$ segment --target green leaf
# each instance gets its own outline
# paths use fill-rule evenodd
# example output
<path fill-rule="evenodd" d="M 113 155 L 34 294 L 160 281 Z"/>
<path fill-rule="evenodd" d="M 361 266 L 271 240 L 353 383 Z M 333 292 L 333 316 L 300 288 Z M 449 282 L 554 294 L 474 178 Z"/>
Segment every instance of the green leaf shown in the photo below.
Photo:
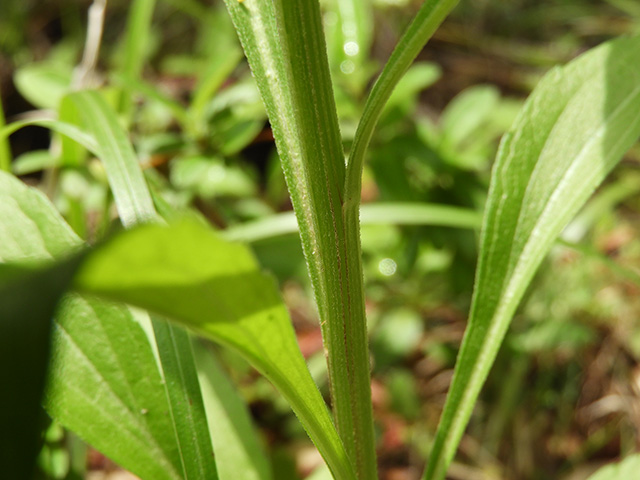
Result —
<path fill-rule="evenodd" d="M 82 244 L 79 239 L 54 208 L 44 194 L 32 188 L 28 188 L 13 176 L 4 172 L 0 172 L 0 239 L 0 262 L 25 263 L 33 263 L 54 258 L 59 258 L 78 248 Z"/>
<path fill-rule="evenodd" d="M 300 353 L 287 311 L 271 278 L 261 273 L 246 246 L 227 243 L 200 223 L 185 223 L 171 228 L 149 225 L 118 235 L 99 248 L 87 261 L 76 279 L 76 286 L 80 290 L 139 306 L 181 322 L 203 335 L 238 351 L 275 385 L 288 401 L 338 479 L 354 479 L 351 466 L 333 425 L 325 404 L 307 369 L 305 361 Z"/>
<path fill-rule="evenodd" d="M 46 407 L 53 417 L 122 466 L 144 478 L 175 480 L 183 478 L 179 473 L 180 462 L 163 385 L 147 337 L 125 308 L 75 296 L 66 300 L 56 318 L 52 344 L 53 358 L 49 379 Z M 4 262 L 34 262 L 61 256 L 78 249 L 81 243 L 43 194 L 0 171 L 0 259 Z M 4 333 L 0 338 L 19 345 L 18 337 Z M 46 305 L 45 291 L 41 299 L 31 305 Z M 23 317 L 33 310 L 27 307 L 20 311 Z M 8 398 L 28 400 L 17 393 Z M 14 475 L 10 478 L 30 478 L 25 475 Z M 12 351 L 2 347 L 2 352 Z M 150 415 L 142 414 L 144 408 Z M 37 417 L 31 412 L 32 419 Z"/>
<path fill-rule="evenodd" d="M 40 447 L 40 433 L 44 424 L 41 403 L 49 360 L 51 320 L 59 300 L 68 286 L 80 260 L 76 258 L 71 261 L 63 262 L 50 269 L 38 271 L 19 270 L 5 265 L 0 265 L 0 380 L 4 393 L 0 398 L 0 462 L 5 478 L 25 479 L 32 478 L 37 455 Z"/>
<path fill-rule="evenodd" d="M 4 140 L 13 133 L 22 128 L 29 126 L 38 126 L 48 128 L 73 140 L 94 153 L 97 154 L 99 147 L 94 137 L 88 134 L 76 125 L 44 117 L 10 123 L 0 130 L 0 140 Z"/>
<path fill-rule="evenodd" d="M 56 110 L 62 98 L 70 89 L 72 73 L 71 68 L 67 65 L 48 63 L 37 63 L 23 66 L 14 74 L 14 81 L 17 89 L 22 96 L 37 108 L 42 108 Z"/>
<path fill-rule="evenodd" d="M 103 162 L 121 220 L 125 226 L 131 225 L 137 222 L 152 220 L 156 216 L 152 201 L 135 153 L 115 114 L 98 92 L 92 91 L 80 91 L 67 95 L 62 102 L 72 102 L 80 113 L 84 127 L 93 137 L 97 143 L 97 151 L 93 151 Z"/>
<path fill-rule="evenodd" d="M 174 480 L 183 479 L 183 468 L 162 379 L 146 335 L 126 308 L 94 299 L 72 296 L 66 299 L 57 317 L 54 332 L 54 352 L 49 386 L 45 406 L 52 417 L 119 464 L 144 479 Z"/>
<path fill-rule="evenodd" d="M 416 98 L 419 93 L 433 84 L 442 77 L 442 72 L 439 66 L 433 63 L 423 62 L 417 62 L 412 65 L 400 79 L 391 94 L 384 106 L 384 113 L 395 107 L 403 108 L 406 111 L 416 107 L 418 103 Z"/>
<path fill-rule="evenodd" d="M 594 474 L 587 478 L 590 480 L 625 480 L 634 478 L 640 469 L 640 453 L 626 457 L 625 459 L 618 463 L 608 465 L 600 469 Z"/>
<path fill-rule="evenodd" d="M 362 224 L 422 225 L 443 226 L 458 228 L 480 228 L 481 215 L 473 210 L 453 206 L 423 203 L 406 202 L 408 203 L 375 203 L 363 205 L 360 210 L 360 220 Z M 295 215 L 291 212 L 285 212 L 230 227 L 222 233 L 226 239 L 238 241 L 253 242 L 280 235 L 294 233 L 298 231 Z"/>
<path fill-rule="evenodd" d="M 268 480 L 272 479 L 270 466 L 257 432 L 253 426 L 250 414 L 243 399 L 237 392 L 213 353 L 199 342 L 194 342 L 194 350 L 212 441 L 216 455 L 225 461 L 217 461 L 219 480 Z"/>
<path fill-rule="evenodd" d="M 140 78 L 146 60 L 148 56 L 148 49 L 151 26 L 156 0 L 135 0 L 131 2 L 127 21 L 126 34 L 124 46 L 124 57 L 121 72 L 123 76 L 137 80 Z M 121 94 L 119 100 L 118 110 L 126 114 L 130 113 L 132 104 L 130 92 L 128 91 Z"/>
<path fill-rule="evenodd" d="M 589 52 L 562 68 L 556 68 L 543 79 L 528 100 L 511 130 L 503 138 L 493 172 L 480 243 L 480 255 L 469 322 L 456 365 L 454 376 L 425 476 L 429 480 L 443 478 L 470 416 L 474 403 L 490 369 L 517 306 L 539 265 L 562 230 L 640 134 L 640 74 L 634 66 L 640 64 L 640 36 L 609 42 Z"/>
<path fill-rule="evenodd" d="M 454 98 L 443 111 L 441 119 L 442 131 L 442 145 L 448 148 L 457 148 L 481 126 L 495 109 L 500 99 L 500 92 L 495 86 L 487 85 L 478 85 L 465 90 Z"/>
<path fill-rule="evenodd" d="M 57 167 L 60 160 L 54 157 L 49 150 L 33 150 L 16 157 L 11 165 L 12 172 L 16 175 L 24 175 L 34 173 L 49 168 Z"/>

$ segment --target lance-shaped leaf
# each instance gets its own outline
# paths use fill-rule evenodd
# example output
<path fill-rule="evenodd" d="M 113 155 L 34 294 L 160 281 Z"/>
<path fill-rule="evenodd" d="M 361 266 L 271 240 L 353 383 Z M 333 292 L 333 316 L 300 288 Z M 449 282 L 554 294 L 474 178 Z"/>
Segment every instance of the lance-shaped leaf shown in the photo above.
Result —
<path fill-rule="evenodd" d="M 246 404 L 236 390 L 212 351 L 208 350 L 200 341 L 194 339 L 193 347 L 204 401 L 215 452 L 223 461 L 217 462 L 219 480 L 272 480 L 271 469 L 258 433 L 252 425 L 251 416 Z"/>
<path fill-rule="evenodd" d="M 288 401 L 325 459 L 337 479 L 353 479 L 352 468 L 332 422 L 323 399 L 314 383 L 299 349 L 289 316 L 272 278 L 262 273 L 246 246 L 226 242 L 200 223 L 185 223 L 168 228 L 158 225 L 147 225 L 116 236 L 101 246 L 86 259 L 75 281 L 79 290 L 135 305 L 176 320 L 203 335 L 238 351 L 272 382 Z"/>
<path fill-rule="evenodd" d="M 496 355 L 514 313 L 537 268 L 564 227 L 586 201 L 588 197 L 636 140 L 640 132 L 640 36 L 609 42 L 589 52 L 562 68 L 556 68 L 542 80 L 526 103 L 520 115 L 501 143 L 493 173 L 480 242 L 480 255 L 469 322 L 458 358 L 452 383 L 425 476 L 429 480 L 443 478 L 468 421 L 474 404 Z"/>

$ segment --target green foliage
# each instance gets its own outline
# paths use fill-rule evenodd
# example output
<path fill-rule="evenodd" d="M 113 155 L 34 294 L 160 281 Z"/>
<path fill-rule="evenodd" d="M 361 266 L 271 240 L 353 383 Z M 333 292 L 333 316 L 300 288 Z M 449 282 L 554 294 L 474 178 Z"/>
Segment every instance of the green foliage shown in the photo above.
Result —
<path fill-rule="evenodd" d="M 272 444 L 267 452 L 255 433 L 245 401 L 264 400 L 280 416 L 291 407 L 303 428 L 278 418 L 279 433 L 307 433 L 326 463 L 312 478 L 377 479 L 376 448 L 385 455 L 387 435 L 375 438 L 370 367 L 381 383 L 374 392 L 383 427 L 392 415 L 412 424 L 409 434 L 427 459 L 424 479 L 444 479 L 477 403 L 478 420 L 468 430 L 498 459 L 501 439 L 513 433 L 518 450 L 519 400 L 546 408 L 578 398 L 579 353 L 595 347 L 599 328 L 593 319 L 578 323 L 570 317 L 582 308 L 596 318 L 602 306 L 581 290 L 564 295 L 561 307 L 545 275 L 524 303 L 517 331 L 507 337 L 511 320 L 557 238 L 640 135 L 639 36 L 608 41 L 545 76 L 522 107 L 491 84 L 468 87 L 451 100 L 437 119 L 417 105 L 424 89 L 441 89 L 442 68 L 430 61 L 411 64 L 458 1 L 425 0 L 381 70 L 374 59 L 373 29 L 394 22 L 393 2 L 225 0 L 227 11 L 193 2 L 135 0 L 125 12 L 122 41 L 112 50 L 91 25 L 85 57 L 102 48 L 105 88 L 86 88 L 101 77 L 93 62 L 81 80 L 73 66 L 77 48 L 61 42 L 44 61 L 21 62 L 14 79 L 19 92 L 40 110 L 8 125 L 0 116 L 0 383 L 14 393 L 2 403 L 0 454 L 5 470 L 14 478 L 30 478 L 40 446 L 39 433 L 49 428 L 38 460 L 51 479 L 83 474 L 83 459 L 62 457 L 63 427 L 143 479 L 247 479 L 296 478 L 295 467 Z M 589 266 L 561 270 L 557 277 L 571 282 L 596 264 L 638 285 L 637 273 L 581 242 L 621 202 L 631 204 L 638 180 L 628 176 L 605 187 L 565 231 L 558 251 L 584 256 Z M 50 149 L 31 151 L 12 160 L 8 136 L 33 124 L 55 132 Z M 533 399 L 523 399 L 523 388 L 535 359 L 543 363 L 553 357 L 572 358 L 568 367 L 540 381 Z M 322 370 L 322 349 L 305 343 L 305 323 L 316 314 L 299 287 L 309 281 L 316 304 L 327 364 Z M 466 310 L 476 258 L 478 262 L 468 325 L 456 361 L 457 331 L 445 331 Z M 443 413 L 424 394 L 456 365 Z M 609 441 L 610 432 L 596 434 L 567 461 L 570 467 Z M 635 456 L 605 468 L 591 478 L 628 478 Z M 9 173 L 37 177 L 44 194 L 21 183 Z M 220 365 L 212 349 L 193 334 L 218 343 L 229 372 Z M 556 63 L 552 55 L 530 50 L 530 63 Z M 272 276 L 261 269 L 267 265 L 282 280 L 291 315 Z M 564 406 L 553 432 L 564 432 L 571 410 Z M 478 398 L 495 360 L 499 380 L 489 379 L 485 401 Z M 153 27 L 158 18 L 173 35 L 162 39 Z M 500 145 L 493 170 L 489 172 L 495 144 L 514 119 Z M 627 335 L 623 346 L 637 356 L 637 338 Z M 189 39 L 189 55 L 179 54 L 179 37 Z M 188 76 L 190 93 L 169 79 Z M 273 133 L 278 152 L 260 147 Z M 54 423 L 41 421 L 41 403 Z M 562 255 L 554 251 L 549 264 L 556 267 Z M 84 33 L 66 25 L 69 38 Z M 487 433 L 478 434 L 478 422 L 488 423 Z M 327 386 L 333 412 L 322 398 Z M 514 51 L 496 42 L 494 51 Z M 481 226 L 479 248 L 472 235 Z M 379 200 L 360 207 L 362 197 Z M 274 400 L 268 381 L 282 397 Z M 433 420 L 441 414 L 433 439 Z M 251 71 L 241 62 L 243 49 Z M 263 376 L 252 377 L 248 364 Z M 450 28 L 443 38 L 457 38 Z M 610 2 L 633 11 L 625 2 Z"/>
<path fill-rule="evenodd" d="M 617 464 L 609 465 L 602 468 L 596 473 L 590 476 L 587 480 L 615 480 L 627 478 L 633 478 L 633 476 L 637 474 L 638 468 L 640 465 L 640 455 L 631 455 Z"/>
<path fill-rule="evenodd" d="M 456 370 L 425 478 L 442 479 L 471 414 L 473 406 L 517 306 L 533 276 L 555 239 L 597 186 L 640 135 L 640 92 L 636 75 L 627 75 L 629 63 L 637 62 L 640 38 L 615 40 L 589 52 L 565 67 L 555 69 L 543 79 L 526 104 L 511 130 L 503 139 L 493 172 L 480 243 L 480 256 L 469 323 L 456 365 Z"/>

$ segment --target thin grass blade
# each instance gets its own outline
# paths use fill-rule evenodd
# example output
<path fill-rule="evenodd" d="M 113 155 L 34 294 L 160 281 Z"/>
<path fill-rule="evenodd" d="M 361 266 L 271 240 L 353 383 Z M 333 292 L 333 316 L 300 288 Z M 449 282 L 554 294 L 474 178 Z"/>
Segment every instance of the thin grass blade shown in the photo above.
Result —
<path fill-rule="evenodd" d="M 213 352 L 205 347 L 199 340 L 193 344 L 199 377 L 205 403 L 205 408 L 209 422 L 212 441 L 217 455 L 226 461 L 217 463 L 219 480 L 272 480 L 271 468 L 259 435 L 252 423 L 251 415 L 243 399 L 236 390 Z"/>

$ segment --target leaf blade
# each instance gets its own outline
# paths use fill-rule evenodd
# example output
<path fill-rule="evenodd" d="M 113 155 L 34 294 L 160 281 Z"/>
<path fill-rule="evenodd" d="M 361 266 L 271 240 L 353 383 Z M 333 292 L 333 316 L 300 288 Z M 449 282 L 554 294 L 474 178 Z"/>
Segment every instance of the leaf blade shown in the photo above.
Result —
<path fill-rule="evenodd" d="M 481 238 L 480 256 L 469 323 L 459 355 L 452 383 L 425 476 L 427 480 L 443 478 L 467 423 L 473 406 L 518 304 L 534 274 L 556 237 L 640 134 L 640 75 L 627 67 L 640 63 L 640 36 L 609 42 L 585 54 L 564 67 L 550 72 L 535 90 L 511 130 L 502 141 L 493 173 Z"/>

